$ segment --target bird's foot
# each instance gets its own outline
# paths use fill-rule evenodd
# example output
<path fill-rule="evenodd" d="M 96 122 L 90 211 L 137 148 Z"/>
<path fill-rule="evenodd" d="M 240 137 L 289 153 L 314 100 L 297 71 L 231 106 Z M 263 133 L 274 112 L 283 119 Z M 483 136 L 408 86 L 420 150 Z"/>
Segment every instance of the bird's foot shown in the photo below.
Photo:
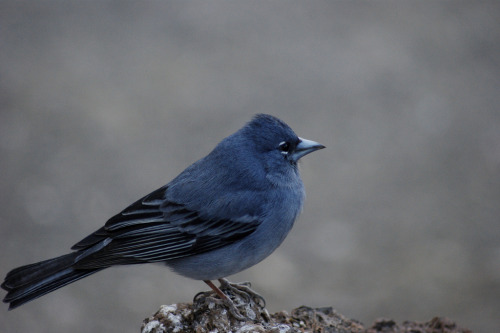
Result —
<path fill-rule="evenodd" d="M 259 294 L 252 289 L 250 282 L 246 281 L 247 282 L 233 283 L 229 282 L 226 278 L 218 279 L 220 283 L 220 289 L 224 291 L 224 290 L 228 290 L 234 294 L 239 296 L 245 300 L 248 304 L 251 301 L 262 308 L 265 308 L 266 303 L 264 298 Z"/>
<path fill-rule="evenodd" d="M 200 308 L 205 305 L 211 308 L 216 304 L 222 304 L 226 306 L 232 316 L 238 320 L 255 320 L 259 315 L 265 320 L 269 320 L 269 315 L 265 307 L 265 302 L 264 298 L 250 288 L 250 282 L 236 283 L 230 283 L 227 279 L 219 278 L 220 288 L 216 286 L 209 280 L 204 280 L 212 289 L 214 291 L 206 292 L 199 292 L 194 298 L 193 302 Z M 220 298 L 215 298 L 214 292 Z"/>
<path fill-rule="evenodd" d="M 219 298 L 213 297 L 214 293 L 211 291 L 207 291 L 205 292 L 201 292 L 195 295 L 192 303 L 197 304 L 198 308 L 199 308 L 205 305 L 210 308 L 215 304 L 220 305 L 224 305 L 228 310 L 231 315 L 236 319 L 240 321 L 247 321 L 248 319 L 246 316 L 242 315 L 237 307 L 234 303 L 229 297 Z"/>

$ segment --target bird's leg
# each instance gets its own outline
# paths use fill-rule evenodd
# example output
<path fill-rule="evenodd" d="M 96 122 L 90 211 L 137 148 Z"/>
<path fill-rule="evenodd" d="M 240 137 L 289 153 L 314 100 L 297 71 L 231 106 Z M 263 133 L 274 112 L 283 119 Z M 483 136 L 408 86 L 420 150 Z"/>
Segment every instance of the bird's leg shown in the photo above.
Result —
<path fill-rule="evenodd" d="M 218 304 L 222 303 L 226 305 L 228 309 L 232 316 L 238 320 L 245 321 L 248 319 L 240 313 L 236 306 L 231 299 L 209 280 L 204 280 L 204 282 L 220 297 L 220 301 L 210 296 L 205 292 L 197 294 L 195 297 L 195 301 L 199 297 L 204 297 L 205 300 L 208 299 Z"/>
<path fill-rule="evenodd" d="M 229 300 L 229 297 L 228 297 L 216 286 L 209 280 L 204 280 L 205 283 L 209 286 L 210 286 L 213 291 L 223 300 Z"/>
<path fill-rule="evenodd" d="M 221 278 L 217 280 L 219 280 L 221 289 L 225 289 L 229 290 L 235 294 L 239 295 L 248 301 L 252 299 L 255 303 L 263 308 L 265 308 L 266 303 L 264 298 L 259 294 L 250 288 L 251 286 L 250 282 L 234 283 L 229 282 L 226 278 Z"/>

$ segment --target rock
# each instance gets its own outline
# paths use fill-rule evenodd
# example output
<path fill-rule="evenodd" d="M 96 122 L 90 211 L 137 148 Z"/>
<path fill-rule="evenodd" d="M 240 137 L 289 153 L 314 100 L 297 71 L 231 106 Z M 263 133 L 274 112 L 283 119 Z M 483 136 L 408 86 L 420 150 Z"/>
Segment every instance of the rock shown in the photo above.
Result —
<path fill-rule="evenodd" d="M 314 308 L 302 306 L 293 310 L 289 313 L 283 311 L 270 315 L 262 303 L 230 292 L 224 290 L 247 320 L 237 320 L 217 298 L 209 292 L 201 293 L 204 297 L 195 297 L 194 303 L 182 303 L 170 305 L 164 305 L 152 316 L 144 320 L 141 330 L 142 333 L 161 333 L 172 332 L 221 333 L 226 332 L 243 333 L 258 332 L 281 333 L 311 332 L 332 333 L 469 333 L 472 331 L 458 327 L 453 321 L 446 318 L 435 317 L 428 322 L 423 323 L 406 321 L 401 324 L 389 319 L 377 319 L 370 328 L 365 328 L 362 323 L 356 320 L 349 319 L 338 313 L 330 307 Z"/>

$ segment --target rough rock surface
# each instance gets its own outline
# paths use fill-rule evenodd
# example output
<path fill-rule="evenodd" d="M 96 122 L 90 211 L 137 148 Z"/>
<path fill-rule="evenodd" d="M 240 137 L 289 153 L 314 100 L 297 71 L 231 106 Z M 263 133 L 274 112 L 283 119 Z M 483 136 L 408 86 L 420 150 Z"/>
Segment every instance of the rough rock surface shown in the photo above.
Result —
<path fill-rule="evenodd" d="M 303 332 L 362 333 L 459 333 L 472 333 L 470 330 L 458 327 L 454 322 L 446 318 L 436 317 L 427 322 L 422 323 L 406 321 L 401 324 L 389 319 L 378 319 L 369 327 L 365 327 L 358 321 L 349 319 L 338 313 L 330 307 L 320 308 L 313 308 L 302 306 L 294 310 L 289 314 L 283 311 L 270 315 L 263 305 L 252 301 L 246 302 L 239 295 L 229 294 L 231 298 L 242 314 L 249 318 L 245 321 L 239 321 L 230 314 L 225 305 L 221 304 L 211 297 L 195 297 L 194 303 L 182 303 L 170 305 L 164 305 L 152 316 L 144 320 L 141 330 L 142 333 L 187 332 L 204 333 L 229 332 L 242 333 L 253 332 L 288 333 Z"/>

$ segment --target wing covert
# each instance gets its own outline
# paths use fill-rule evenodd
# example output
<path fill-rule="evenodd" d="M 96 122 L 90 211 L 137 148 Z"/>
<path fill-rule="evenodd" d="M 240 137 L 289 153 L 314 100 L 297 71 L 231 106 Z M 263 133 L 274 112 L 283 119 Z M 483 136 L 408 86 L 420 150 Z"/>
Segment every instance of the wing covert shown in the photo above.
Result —
<path fill-rule="evenodd" d="M 151 262 L 159 262 L 194 255 L 222 247 L 243 238 L 255 231 L 261 221 L 258 217 L 246 215 L 236 219 L 222 218 L 214 218 L 210 219 L 203 217 L 200 213 L 189 209 L 182 204 L 164 200 L 167 187 L 162 187 L 132 204 L 120 213 L 112 217 L 104 226 L 75 245 L 73 249 L 83 251 L 104 241 L 110 242 L 103 247 L 99 247 L 97 251 L 81 258 L 75 266 L 79 268 L 95 268 L 121 264 L 129 264 Z"/>

